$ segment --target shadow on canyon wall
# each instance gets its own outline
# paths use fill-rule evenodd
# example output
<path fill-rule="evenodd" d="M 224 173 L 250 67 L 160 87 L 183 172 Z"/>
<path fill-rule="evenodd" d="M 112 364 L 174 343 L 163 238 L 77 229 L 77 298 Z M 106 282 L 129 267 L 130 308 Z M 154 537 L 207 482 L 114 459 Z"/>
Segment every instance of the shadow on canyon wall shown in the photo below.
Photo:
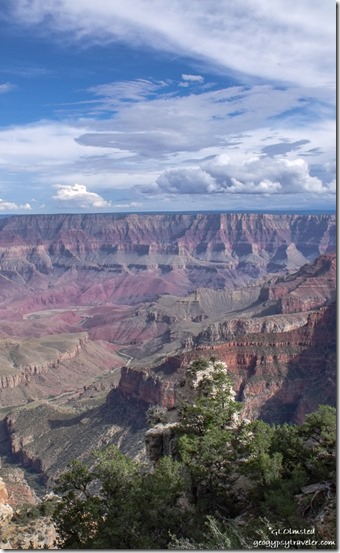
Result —
<path fill-rule="evenodd" d="M 334 301 L 326 310 L 323 317 L 314 324 L 311 343 L 290 361 L 288 365 L 288 372 L 284 381 L 277 393 L 267 400 L 261 408 L 259 414 L 259 418 L 267 422 L 278 424 L 286 422 L 299 424 L 303 422 L 305 415 L 317 409 L 321 402 L 332 406 L 336 406 L 336 305 Z"/>

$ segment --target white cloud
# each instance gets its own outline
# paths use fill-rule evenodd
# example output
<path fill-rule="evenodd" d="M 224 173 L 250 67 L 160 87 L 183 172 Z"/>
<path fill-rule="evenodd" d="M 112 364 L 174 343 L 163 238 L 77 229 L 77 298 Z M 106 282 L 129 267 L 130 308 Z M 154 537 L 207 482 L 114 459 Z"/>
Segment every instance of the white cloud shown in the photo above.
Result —
<path fill-rule="evenodd" d="M 14 168 L 19 168 L 24 171 L 35 171 L 46 164 L 53 167 L 55 164 L 66 163 L 72 161 L 84 153 L 84 148 L 78 145 L 74 139 L 78 134 L 82 134 L 86 128 L 81 128 L 65 124 L 53 123 L 43 121 L 37 124 L 22 126 L 15 126 L 0 130 L 0 167 Z M 93 149 L 93 151 L 88 150 L 87 153 L 98 153 L 98 150 Z"/>
<path fill-rule="evenodd" d="M 125 44 L 130 48 L 137 47 L 141 62 L 139 76 L 152 48 L 168 66 L 178 56 L 188 63 L 180 80 L 154 80 L 150 77 L 97 84 L 76 93 L 81 102 L 58 106 L 58 121 L 43 120 L 29 125 L 16 125 L 0 129 L 0 173 L 5 197 L 12 184 L 14 190 L 25 178 L 28 185 L 44 195 L 41 201 L 48 202 L 47 186 L 59 183 L 53 198 L 63 205 L 96 207 L 112 205 L 103 198 L 109 190 L 118 190 L 125 203 L 116 204 L 118 208 L 138 207 L 128 197 L 140 199 L 136 191 L 143 190 L 146 202 L 147 195 L 165 193 L 171 196 L 189 193 L 196 202 L 200 194 L 210 194 L 216 203 L 217 195 L 243 196 L 244 201 L 259 201 L 263 193 L 278 197 L 300 194 L 309 198 L 332 191 L 335 175 L 334 158 L 335 4 L 318 0 L 245 0 L 241 3 L 237 0 L 201 0 L 194 2 L 157 0 L 12 0 L 6 11 L 10 25 L 24 25 L 27 30 L 70 46 Z M 246 86 L 226 87 L 231 75 Z M 0 93 L 10 92 L 15 86 L 10 83 L 2 83 Z M 42 69 L 27 68 L 26 76 L 42 74 Z M 210 74 L 216 70 L 215 83 L 209 82 L 205 70 Z M 113 67 L 112 75 L 122 74 Z"/>
<path fill-rule="evenodd" d="M 182 169 L 174 169 L 168 170 L 161 174 L 157 180 L 158 187 L 164 192 L 171 193 L 200 194 L 215 192 L 217 191 L 215 179 L 206 172 L 198 168 L 184 168 Z"/>
<path fill-rule="evenodd" d="M 149 97 L 155 96 L 158 91 L 168 85 L 163 81 L 156 81 L 158 82 L 142 79 L 138 79 L 133 81 L 121 81 L 97 85 L 88 89 L 88 91 L 96 95 L 96 96 L 105 97 L 106 101 L 111 101 L 115 103 L 119 103 L 119 101 L 139 101 Z"/>
<path fill-rule="evenodd" d="M 201 0 L 197 2 L 183 2 L 179 0 L 116 0 L 112 3 L 105 0 L 59 0 L 56 4 L 55 0 L 13 0 L 14 17 L 24 25 L 39 25 L 39 32 L 68 32 L 70 39 L 100 43 L 112 41 L 122 41 L 130 45 L 145 46 L 179 55 L 190 56 L 217 67 L 263 78 L 315 86 L 315 82 L 321 86 L 335 85 L 335 39 L 336 22 L 335 3 L 316 0 L 277 0 L 273 3 L 266 0 L 221 0 L 217 3 L 210 0 Z"/>
<path fill-rule="evenodd" d="M 99 209 L 111 207 L 111 202 L 106 201 L 99 195 L 87 190 L 86 186 L 80 184 L 64 185 L 59 184 L 54 186 L 57 189 L 57 193 L 52 198 L 70 207 L 87 208 L 95 208 Z"/>
<path fill-rule="evenodd" d="M 59 184 L 68 186 L 70 182 L 75 182 L 81 178 L 81 182 L 88 189 L 100 192 L 101 190 L 110 191 L 116 191 L 123 192 L 130 189 L 134 189 L 139 186 L 143 187 L 152 185 L 159 175 L 160 171 L 145 170 L 145 172 L 141 172 L 140 168 L 136 168 L 128 172 L 120 172 L 118 169 L 112 172 L 103 170 L 89 174 L 87 173 L 69 171 L 65 170 L 59 177 L 58 185 Z M 48 173 L 46 176 L 46 182 L 53 187 L 56 182 L 55 176 L 48 176 Z M 157 188 L 154 184 L 154 188 L 157 189 Z"/>
<path fill-rule="evenodd" d="M 22 210 L 27 211 L 32 209 L 31 205 L 28 203 L 21 205 L 15 204 L 17 203 L 7 201 L 0 199 L 0 211 L 13 211 Z"/>
<path fill-rule="evenodd" d="M 7 82 L 6 83 L 0 84 L 0 94 L 9 92 L 10 91 L 17 87 L 14 84 Z"/>
<path fill-rule="evenodd" d="M 77 126 L 64 123 L 42 121 L 32 125 L 14 126 L 8 128 L 0 129 L 0 173 L 7 174 L 18 174 L 27 173 L 35 176 L 36 183 L 43 182 L 59 182 L 61 177 L 75 172 L 78 176 L 84 174 L 99 174 L 108 170 L 120 159 L 124 159 L 134 154 L 128 151 L 122 151 L 114 147 L 106 147 L 94 142 L 94 145 L 80 144 L 76 138 L 85 135 L 92 128 L 81 125 Z"/>
<path fill-rule="evenodd" d="M 182 74 L 181 76 L 184 81 L 195 82 L 200 82 L 200 83 L 204 82 L 204 77 L 200 75 Z"/>
<path fill-rule="evenodd" d="M 182 77 L 182 81 L 178 83 L 178 86 L 183 88 L 187 88 L 191 85 L 199 84 L 203 84 L 204 82 L 204 77 L 200 75 L 182 74 L 181 77 Z"/>
<path fill-rule="evenodd" d="M 297 89 L 281 90 L 268 85 L 263 85 L 250 88 L 239 86 L 181 96 L 169 96 L 166 91 L 155 98 L 142 99 L 132 105 L 127 101 L 114 108 L 115 114 L 112 120 L 101 121 L 93 124 L 93 131 L 79 136 L 77 143 L 133 151 L 142 155 L 145 161 L 145 156 L 156 158 L 173 152 L 186 151 L 194 151 L 229 141 L 229 136 L 234 133 L 238 135 L 245 130 L 249 133 L 254 128 L 270 126 L 274 128 L 279 125 L 275 120 L 281 113 L 301 107 L 300 97 L 308 92 Z M 104 96 L 98 106 L 98 110 L 112 108 L 111 100 Z M 307 125 L 299 124 L 303 131 Z M 289 126 L 285 123 L 285 133 Z"/>
<path fill-rule="evenodd" d="M 299 106 L 300 89 L 279 90 L 267 85 L 248 88 L 236 87 L 180 96 L 169 96 L 164 86 L 164 95 L 145 97 L 146 81 L 135 86 L 134 82 L 125 84 L 127 89 L 136 92 L 120 92 L 140 99 L 129 102 L 121 102 L 112 119 L 99 120 L 89 119 L 70 123 L 42 121 L 35 124 L 0 129 L 0 172 L 5 183 L 11 173 L 19 179 L 23 173 L 29 174 L 36 189 L 57 183 L 68 186 L 70 182 L 80 182 L 89 189 L 97 191 L 112 189 L 126 190 L 139 186 L 146 190 L 159 190 L 158 177 L 164 190 L 180 190 L 180 170 L 188 188 L 196 195 L 199 189 L 214 192 L 224 188 L 216 174 L 218 155 L 227 152 L 232 156 L 234 166 L 241 166 L 251 154 L 265 158 L 262 153 L 272 153 L 276 144 L 284 143 L 287 153 L 283 157 L 291 161 L 298 157 L 308 156 L 309 167 L 318 166 L 317 176 L 325 185 L 334 178 L 334 122 L 329 119 L 313 120 L 295 127 L 294 120 L 282 123 L 277 118 L 281 112 Z M 259 182 L 280 182 L 254 165 L 254 177 L 244 179 L 235 168 L 229 176 L 242 183 L 254 182 L 253 192 L 260 192 Z M 111 102 L 105 95 L 108 91 L 97 88 L 99 103 Z M 204 167 L 204 158 L 215 159 L 215 169 Z M 319 181 L 309 180 L 310 189 L 319 188 Z M 260 177 L 256 178 L 256 170 L 260 170 Z M 240 185 L 234 184 L 235 191 Z"/>

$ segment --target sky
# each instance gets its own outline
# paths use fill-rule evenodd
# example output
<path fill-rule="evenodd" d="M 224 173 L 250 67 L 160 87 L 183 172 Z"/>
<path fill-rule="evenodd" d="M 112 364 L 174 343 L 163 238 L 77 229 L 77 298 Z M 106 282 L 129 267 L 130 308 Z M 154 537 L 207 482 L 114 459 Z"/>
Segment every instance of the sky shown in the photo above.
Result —
<path fill-rule="evenodd" d="M 236 210 L 306 210 L 335 208 L 335 143 L 336 1 L 303 0 L 136 0 L 3 0 L 0 4 L 0 213 L 59 213 Z"/>

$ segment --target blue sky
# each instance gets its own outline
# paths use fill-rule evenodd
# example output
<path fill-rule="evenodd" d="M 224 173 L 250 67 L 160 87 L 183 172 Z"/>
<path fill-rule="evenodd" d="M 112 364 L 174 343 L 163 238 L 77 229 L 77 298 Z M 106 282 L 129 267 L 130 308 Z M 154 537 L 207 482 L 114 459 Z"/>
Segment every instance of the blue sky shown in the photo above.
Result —
<path fill-rule="evenodd" d="M 0 212 L 5 213 L 25 213 L 157 211 L 186 210 L 331 209 L 335 208 L 335 2 L 314 0 L 173 0 L 12 0 L 0 6 L 0 71 Z"/>

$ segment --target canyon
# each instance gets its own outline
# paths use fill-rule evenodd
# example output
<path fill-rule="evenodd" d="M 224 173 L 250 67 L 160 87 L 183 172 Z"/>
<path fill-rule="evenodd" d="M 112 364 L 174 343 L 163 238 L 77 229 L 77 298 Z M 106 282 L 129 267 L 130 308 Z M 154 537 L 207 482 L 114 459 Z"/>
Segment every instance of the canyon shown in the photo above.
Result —
<path fill-rule="evenodd" d="M 186 366 L 194 359 L 215 357 L 225 362 L 233 381 L 237 399 L 243 403 L 243 416 L 278 423 L 282 422 L 299 423 L 321 403 L 335 405 L 336 247 L 336 221 L 333 215 L 281 215 L 220 213 L 127 215 L 118 214 L 13 216 L 0 219 L 0 408 L 2 414 L 0 452 L 5 470 L 16 464 L 37 490 L 53 487 L 54 480 L 73 458 L 89 459 L 92 450 L 114 442 L 133 457 L 145 458 L 144 438 L 147 427 L 146 412 L 150 405 L 160 405 L 174 416 L 181 397 Z"/>

